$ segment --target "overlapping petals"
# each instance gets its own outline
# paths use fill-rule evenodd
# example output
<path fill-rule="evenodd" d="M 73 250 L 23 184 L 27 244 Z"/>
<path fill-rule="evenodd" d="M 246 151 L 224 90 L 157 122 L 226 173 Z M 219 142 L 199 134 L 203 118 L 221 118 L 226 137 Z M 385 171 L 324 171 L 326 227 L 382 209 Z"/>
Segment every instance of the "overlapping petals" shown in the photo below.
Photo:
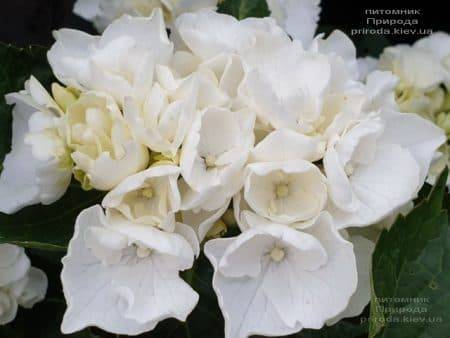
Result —
<path fill-rule="evenodd" d="M 333 227 L 330 217 L 324 214 L 314 226 L 301 232 L 279 224 L 262 225 L 247 231 L 235 238 L 211 240 L 206 244 L 205 252 L 215 269 L 213 285 L 225 318 L 225 337 L 247 337 L 254 334 L 271 335 L 286 335 L 297 331 L 302 328 L 321 328 L 325 321 L 335 316 L 346 308 L 350 297 L 355 292 L 357 281 L 356 263 L 351 244 L 343 239 Z"/>
<path fill-rule="evenodd" d="M 60 198 L 65 192 L 70 182 L 72 171 L 72 164 L 69 151 L 66 142 L 62 116 L 62 110 L 37 80 L 32 76 L 27 82 L 24 91 L 7 95 L 8 104 L 14 104 L 13 112 L 12 137 L 11 151 L 5 158 L 0 178 L 0 211 L 9 214 L 13 213 L 27 206 L 35 204 L 51 204 Z"/>
<path fill-rule="evenodd" d="M 117 213 L 114 217 L 119 218 L 111 223 L 98 205 L 82 211 L 77 220 L 74 237 L 70 242 L 67 256 L 63 260 L 62 280 L 68 307 L 63 320 L 62 329 L 63 333 L 71 333 L 93 325 L 118 334 L 138 334 L 153 329 L 158 322 L 166 318 L 173 317 L 184 320 L 197 303 L 198 296 L 179 276 L 179 271 L 187 269 L 193 264 L 194 257 L 198 250 L 198 244 L 192 231 L 182 224 L 177 222 L 174 233 L 164 232 L 153 227 L 133 223 Z"/>

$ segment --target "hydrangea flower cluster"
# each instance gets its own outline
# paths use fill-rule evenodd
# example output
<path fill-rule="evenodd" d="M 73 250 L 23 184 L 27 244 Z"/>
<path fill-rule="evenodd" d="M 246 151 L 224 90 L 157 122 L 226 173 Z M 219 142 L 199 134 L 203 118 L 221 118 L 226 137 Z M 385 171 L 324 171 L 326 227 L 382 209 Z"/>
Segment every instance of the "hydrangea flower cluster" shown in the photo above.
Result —
<path fill-rule="evenodd" d="M 336 31 L 327 37 L 320 35 L 309 42 L 291 38 L 272 18 L 252 18 L 241 20 L 206 9 L 177 16 L 169 40 L 162 9 L 155 9 L 149 17 L 123 16 L 108 26 L 100 37 L 65 28 L 55 33 L 56 42 L 48 53 L 49 64 L 62 85 L 54 84 L 51 95 L 32 77 L 23 92 L 8 95 L 8 102 L 15 104 L 12 151 L 6 158 L 0 180 L 0 210 L 9 214 L 27 205 L 52 203 L 64 194 L 73 173 L 84 188 L 107 191 L 101 205 L 92 206 L 79 214 L 63 265 L 62 280 L 68 307 L 61 327 L 66 334 L 94 325 L 112 333 L 134 335 L 151 330 L 166 317 L 185 320 L 198 302 L 198 295 L 178 274 L 190 268 L 200 251 L 200 242 L 207 241 L 203 249 L 214 268 L 213 284 L 225 321 L 225 337 L 238 338 L 253 335 L 286 335 L 307 328 L 319 328 L 343 318 L 358 315 L 369 301 L 369 271 L 374 242 L 353 233 L 352 229 L 371 226 L 388 218 L 414 199 L 424 182 L 436 151 L 446 140 L 443 130 L 417 115 L 401 113 L 395 95 L 399 80 L 389 71 L 376 71 L 368 75 L 366 83 L 360 82 L 355 46 L 344 33 Z M 236 224 L 242 233 L 235 237 L 220 238 L 222 228 Z"/>

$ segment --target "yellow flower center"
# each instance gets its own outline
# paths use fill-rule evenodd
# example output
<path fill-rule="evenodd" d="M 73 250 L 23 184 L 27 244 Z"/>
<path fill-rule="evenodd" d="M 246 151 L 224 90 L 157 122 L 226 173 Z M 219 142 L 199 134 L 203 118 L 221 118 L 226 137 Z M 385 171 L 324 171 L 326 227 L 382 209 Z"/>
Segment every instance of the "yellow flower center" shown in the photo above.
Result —
<path fill-rule="evenodd" d="M 149 187 L 149 188 L 142 189 L 141 193 L 143 197 L 150 199 L 154 196 L 154 192 L 152 188 Z"/>
<path fill-rule="evenodd" d="M 206 167 L 209 168 L 215 167 L 216 165 L 216 157 L 214 155 L 208 154 L 204 159 Z"/>
<path fill-rule="evenodd" d="M 277 198 L 284 198 L 288 196 L 289 194 L 289 188 L 288 184 L 283 183 L 276 185 L 276 194 Z"/>
<path fill-rule="evenodd" d="M 271 250 L 270 255 L 271 259 L 275 261 L 276 262 L 280 262 L 285 257 L 285 253 L 283 249 L 276 247 L 275 247 Z"/>
<path fill-rule="evenodd" d="M 140 247 L 138 246 L 136 250 L 136 253 L 137 257 L 141 258 L 145 258 L 149 256 L 151 253 L 151 249 L 147 248 Z"/>

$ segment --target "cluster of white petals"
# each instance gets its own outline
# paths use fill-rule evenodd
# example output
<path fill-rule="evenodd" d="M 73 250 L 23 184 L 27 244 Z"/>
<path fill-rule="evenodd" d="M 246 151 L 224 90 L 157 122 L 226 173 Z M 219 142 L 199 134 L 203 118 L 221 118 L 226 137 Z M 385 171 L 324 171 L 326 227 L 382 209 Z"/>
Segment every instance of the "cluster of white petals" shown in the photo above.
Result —
<path fill-rule="evenodd" d="M 399 79 L 395 88 L 395 99 L 401 111 L 407 113 L 414 113 L 431 121 L 444 130 L 449 139 L 450 132 L 450 34 L 442 32 L 435 32 L 429 36 L 419 39 L 412 45 L 403 44 L 387 47 L 380 56 L 379 60 L 369 57 L 359 60 L 359 65 L 363 80 L 371 72 L 377 69 L 390 71 Z M 434 182 L 444 168 L 450 164 L 450 149 L 446 143 L 436 154 L 429 172 L 428 182 Z M 450 179 L 447 184 L 450 185 Z"/>
<path fill-rule="evenodd" d="M 413 200 L 424 183 L 436 152 L 446 139 L 444 132 L 430 121 L 413 114 L 403 114 L 396 100 L 397 78 L 388 71 L 374 71 L 361 83 L 355 47 L 349 38 L 340 31 L 312 38 L 317 19 L 312 18 L 303 36 L 288 32 L 298 23 L 287 17 L 284 7 L 305 5 L 318 16 L 318 1 L 269 1 L 274 16 L 286 26 L 282 29 L 273 18 L 250 18 L 241 20 L 207 9 L 181 14 L 172 22 L 171 41 L 165 27 L 163 11 L 157 7 L 149 16 L 132 17 L 126 15 L 111 23 L 99 37 L 66 28 L 55 33 L 56 42 L 47 55 L 55 75 L 66 87 L 54 85 L 54 100 L 31 78 L 26 93 L 12 94 L 10 103 L 15 103 L 13 145 L 0 179 L 0 206 L 10 213 L 30 204 L 54 202 L 65 191 L 72 172 L 84 188 L 108 191 L 101 204 L 84 210 L 76 220 L 75 233 L 63 262 L 62 280 L 68 307 L 61 327 L 66 334 L 94 325 L 112 333 L 136 335 L 153 329 L 161 320 L 172 317 L 184 321 L 197 303 L 199 295 L 180 277 L 180 272 L 191 268 L 200 250 L 199 243 L 206 239 L 205 253 L 214 267 L 213 285 L 224 317 L 226 338 L 244 338 L 254 335 L 281 336 L 307 328 L 317 329 L 362 312 L 370 298 L 369 277 L 373 241 L 350 231 L 384 221 L 402 210 Z M 217 238 L 235 221 L 241 232 L 237 237 Z M 165 6 L 177 12 L 171 1 L 160 1 Z M 158 1 L 139 4 L 153 8 Z M 12 201 L 9 195 L 11 189 L 17 190 Z M 51 182 L 46 182 L 43 173 L 51 176 Z M 13 179 L 9 170 L 17 171 Z"/>
<path fill-rule="evenodd" d="M 77 0 L 73 9 L 74 13 L 86 20 L 92 22 L 97 30 L 101 33 L 110 24 L 115 20 L 126 14 L 137 17 L 145 16 L 149 16 L 155 8 L 162 8 L 166 24 L 171 27 L 175 19 L 183 13 L 194 12 L 201 9 L 215 9 L 221 0 Z M 270 14 L 285 31 L 295 38 L 308 43 L 312 41 L 316 30 L 320 12 L 320 0 L 268 0 L 267 3 Z"/>
<path fill-rule="evenodd" d="M 4 325 L 13 321 L 16 316 L 19 305 L 27 309 L 31 308 L 38 302 L 44 299 L 47 289 L 47 277 L 43 271 L 30 265 L 30 261 L 23 248 L 9 244 L 0 244 L 0 325 Z"/>
<path fill-rule="evenodd" d="M 63 111 L 50 95 L 35 78 L 31 77 L 26 83 L 24 91 L 7 95 L 6 99 L 9 104 L 15 104 L 12 114 L 13 117 L 11 151 L 5 158 L 0 178 L 0 212 L 11 214 L 26 206 L 41 203 L 46 205 L 55 202 L 64 194 L 70 182 L 72 174 L 72 163 L 66 140 L 63 119 Z"/>

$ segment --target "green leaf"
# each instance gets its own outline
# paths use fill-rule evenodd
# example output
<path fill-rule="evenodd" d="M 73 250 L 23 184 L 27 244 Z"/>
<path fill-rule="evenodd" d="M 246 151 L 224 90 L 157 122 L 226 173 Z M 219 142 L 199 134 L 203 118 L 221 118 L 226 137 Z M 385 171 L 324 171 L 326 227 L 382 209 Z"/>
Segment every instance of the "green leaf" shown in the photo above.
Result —
<path fill-rule="evenodd" d="M 69 188 L 65 195 L 58 201 L 48 206 L 38 205 L 25 208 L 13 215 L 7 215 L 0 213 L 0 243 L 6 242 L 29 248 L 33 248 L 45 250 L 65 251 L 72 236 L 76 218 L 80 211 L 84 209 L 100 202 L 104 195 L 104 192 L 94 191 L 84 191 L 78 184 L 73 183 Z"/>
<path fill-rule="evenodd" d="M 267 4 L 266 0 L 223 0 L 218 6 L 218 12 L 227 14 L 231 15 L 240 20 L 244 19 L 248 17 L 265 17 L 270 15 L 270 11 Z"/>
<path fill-rule="evenodd" d="M 1 62 L 0 67 L 0 163 L 3 163 L 4 156 L 9 152 L 11 140 L 11 107 L 5 104 L 4 94 L 18 91 L 24 88 L 24 83 L 32 74 L 45 85 L 43 86 L 48 86 L 54 79 L 53 75 L 46 58 L 46 49 L 42 47 L 34 46 L 26 48 L 18 48 L 13 46 L 0 43 L 0 58 Z"/>
<path fill-rule="evenodd" d="M 425 199 L 406 217 L 400 217 L 388 232 L 383 230 L 374 253 L 372 275 L 373 280 L 371 314 L 370 337 L 393 337 L 397 338 L 406 337 L 446 337 L 450 331 L 450 229 L 447 211 L 443 209 L 446 179 L 448 174 L 446 170 L 441 176 L 429 196 Z"/>

